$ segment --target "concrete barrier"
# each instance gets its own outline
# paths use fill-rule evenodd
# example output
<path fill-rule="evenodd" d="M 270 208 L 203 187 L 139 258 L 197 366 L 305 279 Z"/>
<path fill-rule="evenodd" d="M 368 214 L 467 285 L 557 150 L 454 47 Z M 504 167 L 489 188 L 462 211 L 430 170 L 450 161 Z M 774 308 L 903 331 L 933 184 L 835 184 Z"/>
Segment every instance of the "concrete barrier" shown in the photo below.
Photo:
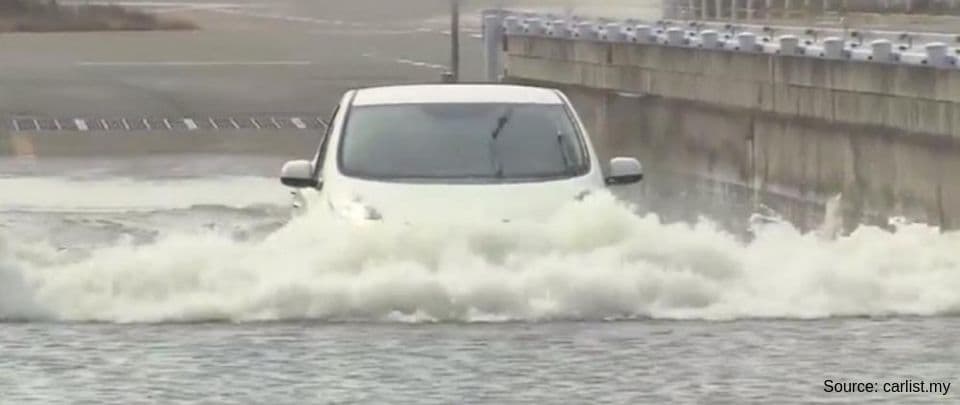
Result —
<path fill-rule="evenodd" d="M 681 36 L 661 26 L 653 31 L 657 40 L 646 43 L 634 40 L 511 35 L 502 38 L 505 46 L 503 75 L 507 81 L 564 88 L 586 118 L 602 152 L 629 151 L 644 159 L 651 176 L 644 186 L 645 199 L 662 212 L 693 203 L 686 212 L 717 210 L 713 215 L 742 222 L 743 216 L 769 206 L 805 229 L 819 224 L 825 202 L 840 194 L 846 226 L 867 223 L 883 224 L 890 217 L 901 216 L 951 229 L 960 227 L 960 182 L 952 177 L 960 171 L 960 71 L 955 64 L 955 49 L 942 43 L 924 44 L 922 52 L 897 51 L 890 40 L 875 40 L 868 46 L 851 47 L 849 40 L 833 36 L 807 42 L 784 35 L 778 42 L 765 33 L 739 33 L 715 39 L 708 29 Z M 580 21 L 576 27 L 587 30 L 588 22 Z"/>

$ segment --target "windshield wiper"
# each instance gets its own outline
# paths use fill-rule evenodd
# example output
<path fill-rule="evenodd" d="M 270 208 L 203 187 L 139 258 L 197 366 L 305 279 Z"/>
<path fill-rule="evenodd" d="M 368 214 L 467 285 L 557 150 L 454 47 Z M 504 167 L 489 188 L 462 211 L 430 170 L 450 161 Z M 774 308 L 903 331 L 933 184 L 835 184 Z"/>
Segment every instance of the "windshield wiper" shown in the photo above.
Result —
<path fill-rule="evenodd" d="M 491 137 L 490 148 L 491 164 L 497 178 L 504 178 L 504 172 L 503 165 L 499 158 L 498 147 L 498 141 L 502 132 L 512 117 L 513 111 L 513 107 L 508 107 L 502 116 L 500 116 L 497 121 L 497 127 L 492 132 Z"/>

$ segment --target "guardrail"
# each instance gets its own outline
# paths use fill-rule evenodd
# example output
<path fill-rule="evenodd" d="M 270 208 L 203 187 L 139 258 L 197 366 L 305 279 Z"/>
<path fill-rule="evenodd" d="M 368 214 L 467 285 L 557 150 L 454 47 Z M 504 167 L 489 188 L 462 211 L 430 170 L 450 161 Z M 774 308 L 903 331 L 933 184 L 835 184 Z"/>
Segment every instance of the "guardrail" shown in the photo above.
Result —
<path fill-rule="evenodd" d="M 566 18 L 554 15 L 493 10 L 484 13 L 485 71 L 488 80 L 498 81 L 502 70 L 502 43 L 505 36 L 531 36 L 575 40 L 644 44 L 709 49 L 734 52 L 746 52 L 855 61 L 867 63 L 899 63 L 943 69 L 960 69 L 960 34 L 880 31 L 871 31 L 723 23 L 695 21 L 664 20 L 649 22 L 633 19 L 589 19 L 576 17 Z"/>
<path fill-rule="evenodd" d="M 779 0 L 662 0 L 664 15 L 670 18 L 679 18 L 683 16 L 705 19 L 729 19 L 733 20 L 758 18 L 762 19 L 775 17 L 786 18 L 801 16 L 809 17 L 834 13 L 926 14 L 960 14 L 960 0 Z"/>

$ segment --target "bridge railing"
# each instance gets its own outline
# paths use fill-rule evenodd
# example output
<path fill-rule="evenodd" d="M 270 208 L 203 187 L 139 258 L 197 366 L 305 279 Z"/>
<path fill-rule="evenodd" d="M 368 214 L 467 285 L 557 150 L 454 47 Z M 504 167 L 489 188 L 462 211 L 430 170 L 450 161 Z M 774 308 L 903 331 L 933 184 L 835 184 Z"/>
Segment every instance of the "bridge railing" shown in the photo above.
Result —
<path fill-rule="evenodd" d="M 503 69 L 502 56 L 502 45 L 506 36 L 531 36 L 575 40 L 642 44 L 709 49 L 732 52 L 748 52 L 800 57 L 820 58 L 865 63 L 909 64 L 940 69 L 960 69 L 960 35 L 944 33 L 851 30 L 847 29 L 724 23 L 702 21 L 672 20 L 644 21 L 633 19 L 597 19 L 498 10 L 484 12 L 485 69 L 487 80 L 497 81 Z"/>

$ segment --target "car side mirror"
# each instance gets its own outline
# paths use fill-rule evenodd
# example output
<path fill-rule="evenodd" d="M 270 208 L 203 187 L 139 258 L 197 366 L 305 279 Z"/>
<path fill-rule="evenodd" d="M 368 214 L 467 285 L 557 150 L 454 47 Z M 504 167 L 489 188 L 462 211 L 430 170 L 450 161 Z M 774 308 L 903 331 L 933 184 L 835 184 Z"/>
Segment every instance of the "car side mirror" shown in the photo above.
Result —
<path fill-rule="evenodd" d="M 609 175 L 605 178 L 607 185 L 624 185 L 633 184 L 639 182 L 644 178 L 642 166 L 639 160 L 634 158 L 618 157 L 610 160 L 610 168 Z"/>
<path fill-rule="evenodd" d="M 319 183 L 313 174 L 313 165 L 310 161 L 304 160 L 296 160 L 285 163 L 281 171 L 281 181 L 284 185 L 295 188 L 302 188 L 317 187 Z"/>

